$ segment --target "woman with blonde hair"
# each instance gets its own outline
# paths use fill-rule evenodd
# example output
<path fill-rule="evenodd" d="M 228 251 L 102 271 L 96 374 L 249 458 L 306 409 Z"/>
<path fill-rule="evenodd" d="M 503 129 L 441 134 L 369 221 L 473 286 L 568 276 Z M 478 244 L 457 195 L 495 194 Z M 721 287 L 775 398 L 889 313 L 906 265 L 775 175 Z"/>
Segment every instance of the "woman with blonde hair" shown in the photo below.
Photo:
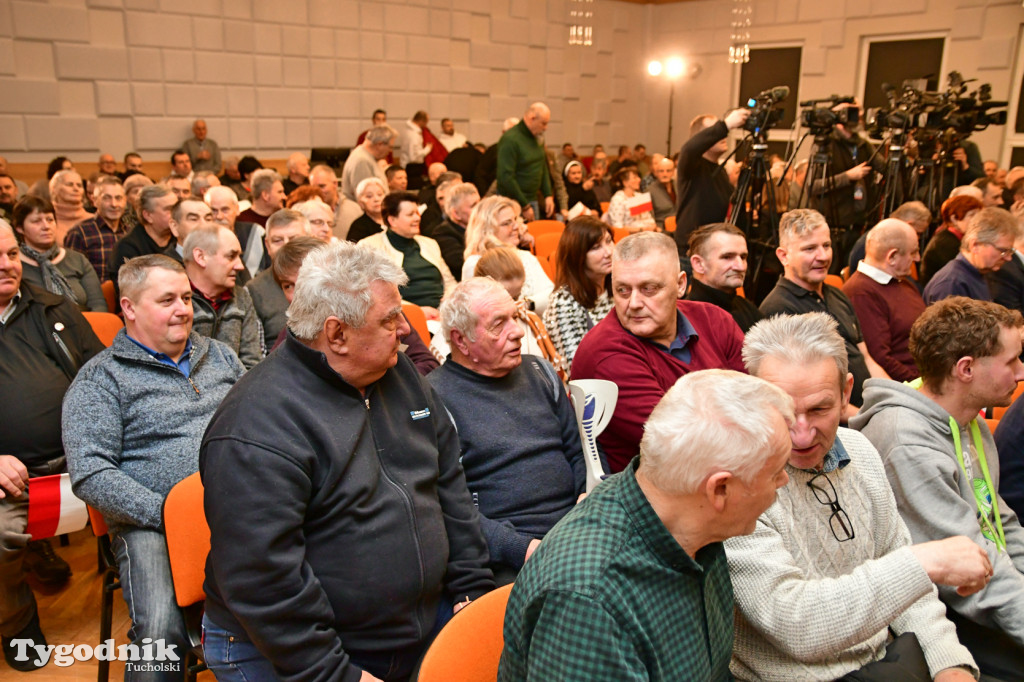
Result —
<path fill-rule="evenodd" d="M 77 223 L 92 216 L 84 207 L 84 187 L 81 175 L 73 170 L 59 170 L 49 181 L 49 193 L 56 220 L 56 243 L 62 247 L 66 233 Z"/>
<path fill-rule="evenodd" d="M 464 280 L 473 277 L 477 262 L 488 248 L 500 246 L 512 247 L 521 261 L 525 272 L 525 280 L 521 294 L 528 307 L 539 314 L 543 314 L 554 286 L 536 257 L 529 252 L 516 247 L 530 241 L 525 225 L 520 217 L 520 208 L 517 202 L 506 197 L 492 196 L 481 200 L 471 213 L 466 232 L 465 259 L 462 274 Z"/>

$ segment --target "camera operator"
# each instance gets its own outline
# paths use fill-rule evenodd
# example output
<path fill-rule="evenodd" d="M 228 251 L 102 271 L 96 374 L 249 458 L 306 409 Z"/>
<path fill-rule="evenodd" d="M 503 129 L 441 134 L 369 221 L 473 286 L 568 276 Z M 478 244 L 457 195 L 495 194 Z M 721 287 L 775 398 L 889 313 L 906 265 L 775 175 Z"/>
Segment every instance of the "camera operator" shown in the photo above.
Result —
<path fill-rule="evenodd" d="M 950 153 L 952 167 L 956 170 L 955 174 L 948 169 L 942 176 L 942 185 L 939 196 L 943 200 L 949 196 L 955 186 L 970 185 L 976 180 L 986 177 L 980 151 L 976 143 L 969 139 L 960 139 L 955 141 Z M 938 159 L 944 142 L 940 139 L 936 144 L 937 150 L 934 156 Z"/>
<path fill-rule="evenodd" d="M 885 162 L 881 156 L 874 153 L 874 147 L 856 131 L 860 124 L 836 122 L 828 138 L 829 166 L 829 176 L 815 179 L 813 185 L 805 190 L 811 194 L 810 205 L 816 208 L 825 216 L 833 230 L 834 265 L 840 267 L 845 263 L 850 249 L 870 220 L 869 212 L 877 206 L 878 199 L 875 172 L 883 174 L 885 170 Z M 832 107 L 832 111 L 838 113 L 857 105 L 845 102 Z"/>
<path fill-rule="evenodd" d="M 743 126 L 750 114 L 750 109 L 742 108 L 729 112 L 723 121 L 712 115 L 701 115 L 694 119 L 690 127 L 691 138 L 683 145 L 680 153 L 677 174 L 678 206 L 675 237 L 681 260 L 686 258 L 690 233 L 702 225 L 723 222 L 726 217 L 731 196 L 734 189 L 725 170 L 717 162 L 728 149 L 728 132 Z"/>

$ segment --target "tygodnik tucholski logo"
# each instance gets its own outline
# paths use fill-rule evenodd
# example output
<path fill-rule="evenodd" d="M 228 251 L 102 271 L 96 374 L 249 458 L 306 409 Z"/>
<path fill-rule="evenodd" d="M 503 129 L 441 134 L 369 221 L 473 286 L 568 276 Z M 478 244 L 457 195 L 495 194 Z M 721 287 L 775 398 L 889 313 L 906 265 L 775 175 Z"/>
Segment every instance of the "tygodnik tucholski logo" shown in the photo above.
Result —
<path fill-rule="evenodd" d="M 28 661 L 33 658 L 36 666 L 44 666 L 51 658 L 55 666 L 66 667 L 78 662 L 88 661 L 93 659 L 105 661 L 122 661 L 126 663 L 126 668 L 135 671 L 180 671 L 180 657 L 176 651 L 177 645 L 167 645 L 163 639 L 154 640 L 147 637 L 142 640 L 142 645 L 128 644 L 115 646 L 114 639 L 108 639 L 96 647 L 87 644 L 35 645 L 32 639 L 11 639 L 10 643 L 16 650 L 15 661 Z"/>

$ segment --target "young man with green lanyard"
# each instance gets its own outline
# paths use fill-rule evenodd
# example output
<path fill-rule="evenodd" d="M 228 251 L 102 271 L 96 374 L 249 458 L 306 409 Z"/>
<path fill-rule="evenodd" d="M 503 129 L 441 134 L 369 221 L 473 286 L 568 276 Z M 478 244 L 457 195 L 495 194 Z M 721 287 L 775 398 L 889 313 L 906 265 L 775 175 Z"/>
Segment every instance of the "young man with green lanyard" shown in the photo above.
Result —
<path fill-rule="evenodd" d="M 916 543 L 964 534 L 987 551 L 994 571 L 988 586 L 967 598 L 940 585 L 939 589 L 962 643 L 970 649 L 982 673 L 1002 680 L 1019 679 L 1024 669 L 1024 531 L 1016 514 L 998 494 L 999 461 L 991 433 L 979 413 L 987 407 L 1008 405 L 1018 382 L 1024 379 L 1021 351 L 1022 315 L 994 303 L 953 296 L 929 306 L 911 329 L 910 350 L 921 373 L 921 381 L 906 385 L 888 380 L 869 380 L 865 384 L 863 409 L 849 424 L 863 433 L 881 453 L 898 507 Z"/>

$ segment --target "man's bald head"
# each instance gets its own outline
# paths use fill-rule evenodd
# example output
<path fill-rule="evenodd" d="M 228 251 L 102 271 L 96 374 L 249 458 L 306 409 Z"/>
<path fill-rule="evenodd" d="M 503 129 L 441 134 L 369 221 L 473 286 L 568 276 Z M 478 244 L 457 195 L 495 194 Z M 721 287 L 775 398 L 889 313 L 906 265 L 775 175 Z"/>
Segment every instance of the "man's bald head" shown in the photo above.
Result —
<path fill-rule="evenodd" d="M 908 276 L 913 263 L 919 260 L 919 237 L 914 228 L 908 223 L 898 219 L 889 218 L 879 222 L 868 233 L 865 246 L 865 261 L 869 265 L 886 272 L 894 277 L 901 278 Z"/>
<path fill-rule="evenodd" d="M 434 162 L 428 168 L 428 179 L 431 184 L 435 184 L 441 175 L 447 172 L 447 168 L 444 163 Z"/>

